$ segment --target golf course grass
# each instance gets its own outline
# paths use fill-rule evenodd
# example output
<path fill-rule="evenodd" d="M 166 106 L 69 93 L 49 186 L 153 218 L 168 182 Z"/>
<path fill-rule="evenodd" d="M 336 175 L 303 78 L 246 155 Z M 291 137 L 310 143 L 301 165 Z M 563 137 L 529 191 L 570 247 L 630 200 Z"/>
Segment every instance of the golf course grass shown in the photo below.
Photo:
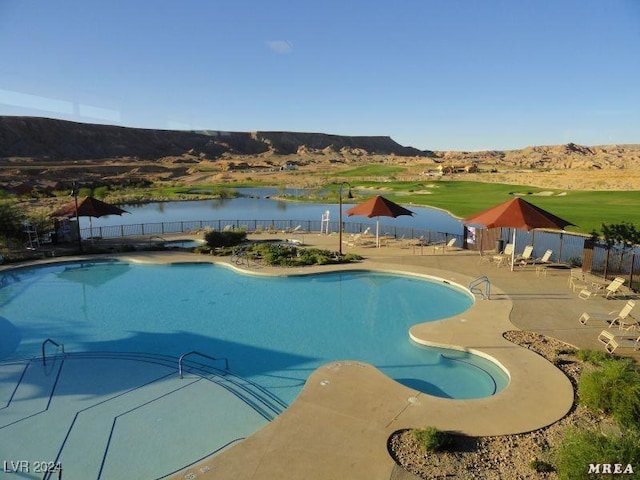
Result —
<path fill-rule="evenodd" d="M 365 187 L 373 191 L 382 190 L 385 197 L 402 204 L 410 204 L 440 208 L 462 218 L 518 196 L 576 225 L 576 227 L 567 227 L 568 231 L 587 234 L 594 230 L 600 231 L 602 223 L 615 224 L 624 221 L 640 225 L 640 191 L 597 191 L 551 190 L 527 186 L 457 181 L 428 181 L 426 182 L 352 182 L 354 189 Z"/>

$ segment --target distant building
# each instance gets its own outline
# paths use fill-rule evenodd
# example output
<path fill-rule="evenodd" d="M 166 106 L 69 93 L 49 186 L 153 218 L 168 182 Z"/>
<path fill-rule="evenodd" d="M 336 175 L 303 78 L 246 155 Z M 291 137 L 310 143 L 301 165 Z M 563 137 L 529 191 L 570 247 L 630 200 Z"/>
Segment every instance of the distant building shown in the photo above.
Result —
<path fill-rule="evenodd" d="M 295 163 L 291 162 L 287 162 L 279 169 L 282 171 L 288 170 L 289 171 L 293 170 L 297 170 L 298 166 Z"/>

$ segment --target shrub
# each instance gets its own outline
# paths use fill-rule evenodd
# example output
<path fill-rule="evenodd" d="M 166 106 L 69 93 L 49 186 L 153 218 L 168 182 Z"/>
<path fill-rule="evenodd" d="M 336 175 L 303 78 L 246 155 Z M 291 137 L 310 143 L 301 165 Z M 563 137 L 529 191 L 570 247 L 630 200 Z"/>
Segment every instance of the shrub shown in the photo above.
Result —
<path fill-rule="evenodd" d="M 640 373 L 635 367 L 631 360 L 608 359 L 604 361 L 593 371 L 583 373 L 578 384 L 579 401 L 592 410 L 609 414 L 623 427 L 637 426 L 640 422 Z"/>
<path fill-rule="evenodd" d="M 568 260 L 569 265 L 573 267 L 581 267 L 582 265 L 582 258 L 578 257 L 570 257 Z"/>
<path fill-rule="evenodd" d="M 577 356 L 581 361 L 590 363 L 595 365 L 599 365 L 611 358 L 606 352 L 602 351 L 594 350 L 587 350 L 578 350 Z"/>
<path fill-rule="evenodd" d="M 416 429 L 412 430 L 412 434 L 415 439 L 426 452 L 438 452 L 450 449 L 453 443 L 453 437 L 449 433 L 439 430 L 434 427 L 427 427 L 423 429 Z"/>
<path fill-rule="evenodd" d="M 592 430 L 582 431 L 573 428 L 567 432 L 556 452 L 556 469 L 561 480 L 574 480 L 592 478 L 588 474 L 589 464 L 618 463 L 636 465 L 640 464 L 640 438 L 637 432 L 631 430 L 623 431 L 621 435 L 616 437 L 608 437 L 597 431 Z"/>
<path fill-rule="evenodd" d="M 229 247 L 238 245 L 246 240 L 246 232 L 241 230 L 237 231 L 217 231 L 213 230 L 205 233 L 204 237 L 208 246 L 215 248 L 218 247 Z"/>
<path fill-rule="evenodd" d="M 101 187 L 96 187 L 93 192 L 93 196 L 98 199 L 104 200 L 106 197 L 109 190 L 110 189 L 106 186 L 99 186 Z"/>
<path fill-rule="evenodd" d="M 531 469 L 539 473 L 546 473 L 555 471 L 555 467 L 551 464 L 545 461 L 539 460 L 540 459 L 535 459 L 531 461 L 529 465 L 530 465 Z"/>

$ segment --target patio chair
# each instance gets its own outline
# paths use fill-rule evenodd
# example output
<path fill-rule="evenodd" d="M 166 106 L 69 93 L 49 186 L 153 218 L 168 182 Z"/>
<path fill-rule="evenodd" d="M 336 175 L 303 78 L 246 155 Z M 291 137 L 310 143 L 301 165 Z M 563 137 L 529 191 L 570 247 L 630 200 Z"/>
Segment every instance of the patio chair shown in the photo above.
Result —
<path fill-rule="evenodd" d="M 512 243 L 508 243 L 505 247 L 503 251 L 492 257 L 493 261 L 498 268 L 509 263 L 514 249 L 514 245 Z"/>
<path fill-rule="evenodd" d="M 526 266 L 529 261 L 531 260 L 531 256 L 533 252 L 533 246 L 531 245 L 527 245 L 524 249 L 522 254 L 516 256 L 514 260 L 514 264 L 518 264 L 521 266 Z"/>
<path fill-rule="evenodd" d="M 605 350 L 612 355 L 618 348 L 630 348 L 635 351 L 640 350 L 640 332 L 636 331 L 635 332 L 621 333 L 620 334 L 611 332 L 605 330 L 599 335 L 598 340 L 605 344 Z"/>
<path fill-rule="evenodd" d="M 587 287 L 586 276 L 585 278 L 585 273 L 582 269 L 574 268 L 570 270 L 570 274 L 568 278 L 568 284 L 571 289 L 575 292 L 578 288 L 582 289 Z"/>
<path fill-rule="evenodd" d="M 286 228 L 286 229 L 282 231 L 282 233 L 293 234 L 294 234 L 298 232 L 302 229 L 302 225 L 298 225 L 294 228 Z"/>
<path fill-rule="evenodd" d="M 552 263 L 550 259 L 553 252 L 551 249 L 547 249 L 544 254 L 540 257 L 529 260 L 528 264 L 535 265 L 537 269 L 538 268 L 542 268 L 547 264 L 548 264 Z"/>
<path fill-rule="evenodd" d="M 593 295 L 597 295 L 603 292 L 606 299 L 616 296 L 619 292 L 620 287 L 625 283 L 625 279 L 621 277 L 616 277 L 606 286 L 602 284 L 594 282 L 592 283 L 591 288 L 587 287 L 582 289 L 579 294 L 578 297 L 585 300 L 588 299 Z"/>
<path fill-rule="evenodd" d="M 618 325 L 619 329 L 628 329 L 638 325 L 637 321 L 631 317 L 631 321 L 627 321 L 627 317 L 630 317 L 630 313 L 636 304 L 633 300 L 629 300 L 619 312 L 615 311 L 607 313 L 602 313 L 584 312 L 579 318 L 579 322 L 584 325 L 595 322 L 606 323 L 610 329 L 616 324 Z"/>
<path fill-rule="evenodd" d="M 448 250 L 454 249 L 455 248 L 455 244 L 457 240 L 454 236 L 449 241 L 445 243 L 443 242 L 437 243 L 433 245 L 434 249 L 434 253 L 438 250 L 442 250 L 443 253 Z"/>

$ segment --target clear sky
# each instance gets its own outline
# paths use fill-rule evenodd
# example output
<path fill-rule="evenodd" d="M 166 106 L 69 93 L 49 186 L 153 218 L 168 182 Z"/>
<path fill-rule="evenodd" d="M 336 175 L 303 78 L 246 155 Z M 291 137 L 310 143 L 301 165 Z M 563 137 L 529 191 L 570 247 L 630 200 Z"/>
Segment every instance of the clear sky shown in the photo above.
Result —
<path fill-rule="evenodd" d="M 401 144 L 422 149 L 447 150 L 507 149 L 572 142 L 581 144 L 640 143 L 640 0 L 250 0 L 0 0 L 0 115 L 28 115 L 147 128 L 317 132 L 345 135 L 388 135 Z"/>

